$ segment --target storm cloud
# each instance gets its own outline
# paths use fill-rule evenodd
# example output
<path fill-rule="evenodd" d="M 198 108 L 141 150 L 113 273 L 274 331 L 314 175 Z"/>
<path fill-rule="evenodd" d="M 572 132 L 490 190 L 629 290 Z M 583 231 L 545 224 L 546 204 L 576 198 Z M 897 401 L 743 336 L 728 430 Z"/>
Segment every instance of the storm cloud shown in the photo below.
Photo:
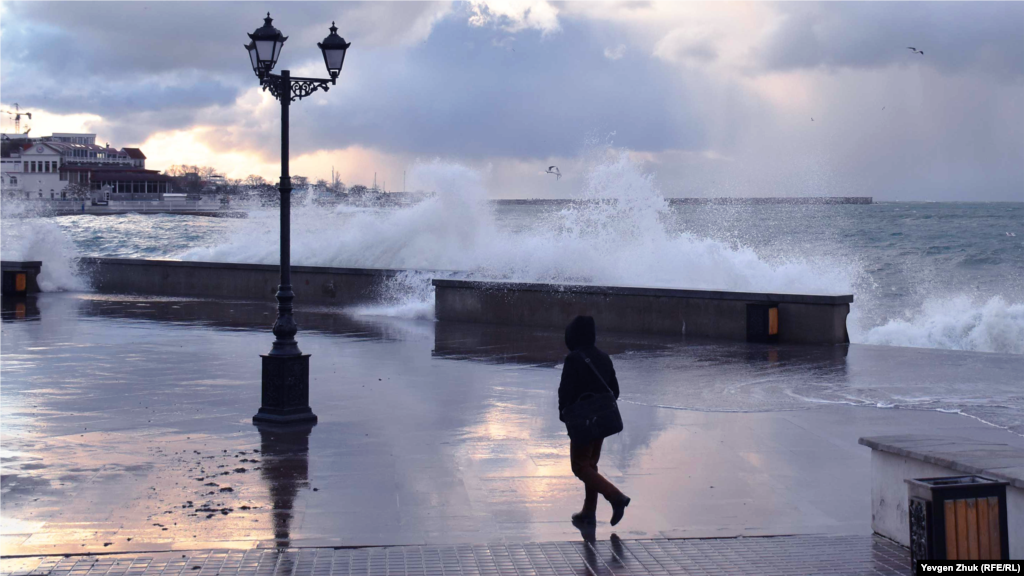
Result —
<path fill-rule="evenodd" d="M 288 39 L 279 66 L 301 75 L 323 75 L 323 63 L 316 46 L 332 19 L 353 46 L 338 85 L 292 107 L 292 154 L 343 155 L 347 149 L 371 150 L 395 164 L 440 157 L 490 169 L 508 179 L 491 192 L 508 196 L 561 194 L 578 179 L 569 173 L 558 188 L 546 181 L 534 188 L 532 165 L 558 161 L 571 166 L 589 135 L 600 134 L 645 162 L 667 193 L 684 195 L 859 194 L 898 198 L 1021 199 L 1024 181 L 1024 4 L 974 2 L 721 4 L 599 3 L 565 4 L 539 2 L 489 3 L 5 2 L 2 6 L 2 100 L 45 113 L 98 115 L 88 127 L 116 145 L 142 145 L 155 136 L 201 130 L 213 153 L 245 153 L 270 164 L 278 150 L 276 105 L 257 86 L 242 45 L 268 9 Z M 924 56 L 906 50 L 911 45 L 924 49 Z"/>

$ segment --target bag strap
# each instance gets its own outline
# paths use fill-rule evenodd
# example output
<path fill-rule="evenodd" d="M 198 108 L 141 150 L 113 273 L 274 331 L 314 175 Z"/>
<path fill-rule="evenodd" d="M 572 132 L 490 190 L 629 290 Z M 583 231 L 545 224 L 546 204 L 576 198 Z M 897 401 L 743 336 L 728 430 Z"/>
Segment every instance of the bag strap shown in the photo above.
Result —
<path fill-rule="evenodd" d="M 584 359 L 586 363 L 609 392 L 614 396 L 614 392 L 610 388 L 603 377 L 601 375 L 591 361 L 582 351 L 577 351 Z"/>

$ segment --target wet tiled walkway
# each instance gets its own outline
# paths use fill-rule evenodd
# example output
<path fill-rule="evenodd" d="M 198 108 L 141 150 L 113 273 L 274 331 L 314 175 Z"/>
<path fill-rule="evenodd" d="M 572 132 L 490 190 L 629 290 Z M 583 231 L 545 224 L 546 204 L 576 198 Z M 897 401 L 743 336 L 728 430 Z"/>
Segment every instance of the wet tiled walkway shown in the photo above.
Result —
<path fill-rule="evenodd" d="M 387 547 L 223 550 L 3 559 L 3 576 L 169 576 L 173 575 L 216 576 L 538 576 L 716 575 L 753 574 L 770 575 L 853 574 L 910 575 L 909 553 L 900 546 L 878 537 L 816 535 L 742 538 L 694 539 L 602 540 L 590 545 L 582 542 L 557 542 L 512 544 Z"/>

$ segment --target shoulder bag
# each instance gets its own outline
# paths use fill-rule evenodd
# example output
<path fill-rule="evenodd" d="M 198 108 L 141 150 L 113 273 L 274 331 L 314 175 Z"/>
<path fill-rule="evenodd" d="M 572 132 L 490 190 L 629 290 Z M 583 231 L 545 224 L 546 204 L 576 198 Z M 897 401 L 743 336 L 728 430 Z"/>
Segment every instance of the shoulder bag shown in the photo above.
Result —
<path fill-rule="evenodd" d="M 614 395 L 606 382 L 588 357 L 581 352 L 577 352 L 584 358 L 586 363 L 604 386 L 608 393 L 593 394 L 589 392 L 585 393 L 573 404 L 563 410 L 562 415 L 565 422 L 570 439 L 574 442 L 587 443 L 619 433 L 623 430 L 623 424 Z"/>

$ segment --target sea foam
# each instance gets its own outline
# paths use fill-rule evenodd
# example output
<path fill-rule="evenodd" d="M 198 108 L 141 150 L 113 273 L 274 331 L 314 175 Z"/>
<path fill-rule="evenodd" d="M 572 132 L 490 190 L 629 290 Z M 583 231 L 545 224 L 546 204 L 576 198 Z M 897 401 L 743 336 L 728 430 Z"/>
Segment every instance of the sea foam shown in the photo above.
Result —
<path fill-rule="evenodd" d="M 907 318 L 891 320 L 885 324 L 871 328 L 854 340 L 864 343 L 892 346 L 900 346 L 1024 354 L 1024 303 L 1008 303 L 998 295 L 980 303 L 963 295 L 951 298 L 927 300 L 922 307 Z"/>

